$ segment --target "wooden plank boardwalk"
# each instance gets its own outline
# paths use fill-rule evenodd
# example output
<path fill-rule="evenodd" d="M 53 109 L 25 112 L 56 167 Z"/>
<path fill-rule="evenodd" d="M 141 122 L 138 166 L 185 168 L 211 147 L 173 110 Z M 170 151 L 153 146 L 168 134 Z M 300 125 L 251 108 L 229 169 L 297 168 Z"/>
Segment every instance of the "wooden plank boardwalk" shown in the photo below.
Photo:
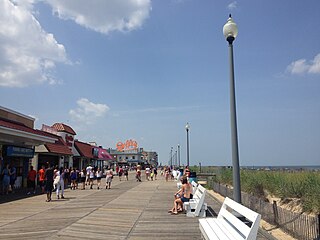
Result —
<path fill-rule="evenodd" d="M 57 200 L 53 193 L 53 201 L 49 203 L 45 202 L 46 195 L 37 195 L 15 201 L 8 202 L 0 204 L 0 239 L 105 239 L 146 239 L 150 240 L 155 239 L 170 239 L 174 240 L 183 239 L 201 239 L 201 234 L 198 225 L 198 218 L 187 218 L 185 214 L 173 215 L 168 214 L 167 211 L 172 207 L 173 199 L 173 194 L 176 190 L 176 182 L 171 181 L 167 182 L 160 177 L 155 181 L 150 181 L 136 182 L 133 177 L 133 173 L 130 173 L 130 181 L 120 181 L 115 177 L 111 189 L 75 190 L 67 189 L 65 193 L 65 199 Z M 208 205 L 215 204 L 213 198 L 208 198 Z M 260 236 L 260 239 L 267 239 Z M 104 178 L 102 182 L 104 186 Z"/>

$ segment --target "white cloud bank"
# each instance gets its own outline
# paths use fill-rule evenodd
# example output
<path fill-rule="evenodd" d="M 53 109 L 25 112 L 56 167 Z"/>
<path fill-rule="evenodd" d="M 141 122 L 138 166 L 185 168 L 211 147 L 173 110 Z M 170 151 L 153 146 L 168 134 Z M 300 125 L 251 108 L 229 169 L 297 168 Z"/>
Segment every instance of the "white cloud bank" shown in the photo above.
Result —
<path fill-rule="evenodd" d="M 124 32 L 133 30 L 142 26 L 143 22 L 149 17 L 149 13 L 151 9 L 151 0 L 89 0 L 45 0 L 52 8 L 54 13 L 60 18 L 65 20 L 69 19 L 74 21 L 80 25 L 98 32 L 106 34 L 114 30 Z"/>
<path fill-rule="evenodd" d="M 319 54 L 315 56 L 313 60 L 309 61 L 308 61 L 305 59 L 300 59 L 291 63 L 287 68 L 287 72 L 291 73 L 292 74 L 302 74 L 306 73 L 315 74 L 320 74 L 320 52 Z"/>
<path fill-rule="evenodd" d="M 78 107 L 69 111 L 69 114 L 72 120 L 80 124 L 85 124 L 87 125 L 92 124 L 98 119 L 104 116 L 111 109 L 106 105 L 104 104 L 94 103 L 85 98 L 80 98 L 77 102 Z"/>
<path fill-rule="evenodd" d="M 1 0 L 0 3 L 0 62 L 0 86 L 9 87 L 25 87 L 25 86 L 47 82 L 51 84 L 55 83 L 55 80 L 52 76 L 51 72 L 55 67 L 55 62 L 67 62 L 66 52 L 64 46 L 58 43 L 52 34 L 44 32 L 39 23 L 31 13 L 29 9 L 30 5 L 26 2 L 21 6 L 16 5 L 12 2 L 8 0 Z"/>
<path fill-rule="evenodd" d="M 43 83 L 54 84 L 58 82 L 53 75 L 57 63 L 69 64 L 70 62 L 67 58 L 66 50 L 63 44 L 57 42 L 53 34 L 45 32 L 34 15 L 33 10 L 34 4 L 40 1 L 48 3 L 52 8 L 53 13 L 61 19 L 69 19 L 86 28 L 102 33 L 107 34 L 113 31 L 127 32 L 141 27 L 143 23 L 149 16 L 151 9 L 151 0 L 45 0 L 0 0 L 0 86 L 5 87 L 24 87 Z"/>

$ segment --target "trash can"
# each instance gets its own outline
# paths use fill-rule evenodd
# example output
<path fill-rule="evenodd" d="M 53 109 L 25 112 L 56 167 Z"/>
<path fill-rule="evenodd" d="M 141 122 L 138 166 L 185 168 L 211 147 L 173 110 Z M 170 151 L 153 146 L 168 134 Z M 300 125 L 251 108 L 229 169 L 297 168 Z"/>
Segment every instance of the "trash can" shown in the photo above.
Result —
<path fill-rule="evenodd" d="M 197 177 L 196 172 L 190 172 L 189 181 L 191 183 L 193 181 L 197 183 Z"/>

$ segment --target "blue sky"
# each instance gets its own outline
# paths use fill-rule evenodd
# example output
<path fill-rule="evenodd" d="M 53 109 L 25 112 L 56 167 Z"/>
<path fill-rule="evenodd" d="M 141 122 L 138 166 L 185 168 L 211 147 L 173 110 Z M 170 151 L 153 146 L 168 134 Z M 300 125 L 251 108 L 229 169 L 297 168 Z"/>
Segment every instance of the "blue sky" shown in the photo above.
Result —
<path fill-rule="evenodd" d="M 320 4 L 319 0 L 301 1 L 261 1 L 165 0 L 96 0 L 92 1 L 80 0 L 3 0 L 0 6 L 0 40 L 0 102 L 3 106 L 36 118 L 36 128 L 41 128 L 42 124 L 51 125 L 56 122 L 62 122 L 71 126 L 77 133 L 76 138 L 82 141 L 95 141 L 106 148 L 115 146 L 118 141 L 135 139 L 142 148 L 159 152 L 159 161 L 165 164 L 169 161 L 171 147 L 175 149 L 181 144 L 181 162 L 186 163 L 186 123 L 190 122 L 190 165 L 231 165 L 230 117 L 229 110 L 229 78 L 228 45 L 221 32 L 230 12 L 239 28 L 239 34 L 234 43 L 235 72 L 240 165 L 319 165 L 320 161 L 320 34 L 318 27 L 320 20 Z"/>

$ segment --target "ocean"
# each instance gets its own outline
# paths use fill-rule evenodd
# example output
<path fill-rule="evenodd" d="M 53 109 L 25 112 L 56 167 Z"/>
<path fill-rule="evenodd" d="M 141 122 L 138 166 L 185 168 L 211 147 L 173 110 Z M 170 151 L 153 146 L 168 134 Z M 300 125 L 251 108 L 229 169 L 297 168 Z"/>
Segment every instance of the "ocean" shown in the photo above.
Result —
<path fill-rule="evenodd" d="M 259 170 L 257 169 L 272 170 L 298 170 L 315 171 L 320 171 L 320 165 L 305 165 L 307 166 L 301 165 L 297 166 L 293 165 L 295 166 L 241 166 L 241 168 L 250 169 L 254 169 Z"/>

